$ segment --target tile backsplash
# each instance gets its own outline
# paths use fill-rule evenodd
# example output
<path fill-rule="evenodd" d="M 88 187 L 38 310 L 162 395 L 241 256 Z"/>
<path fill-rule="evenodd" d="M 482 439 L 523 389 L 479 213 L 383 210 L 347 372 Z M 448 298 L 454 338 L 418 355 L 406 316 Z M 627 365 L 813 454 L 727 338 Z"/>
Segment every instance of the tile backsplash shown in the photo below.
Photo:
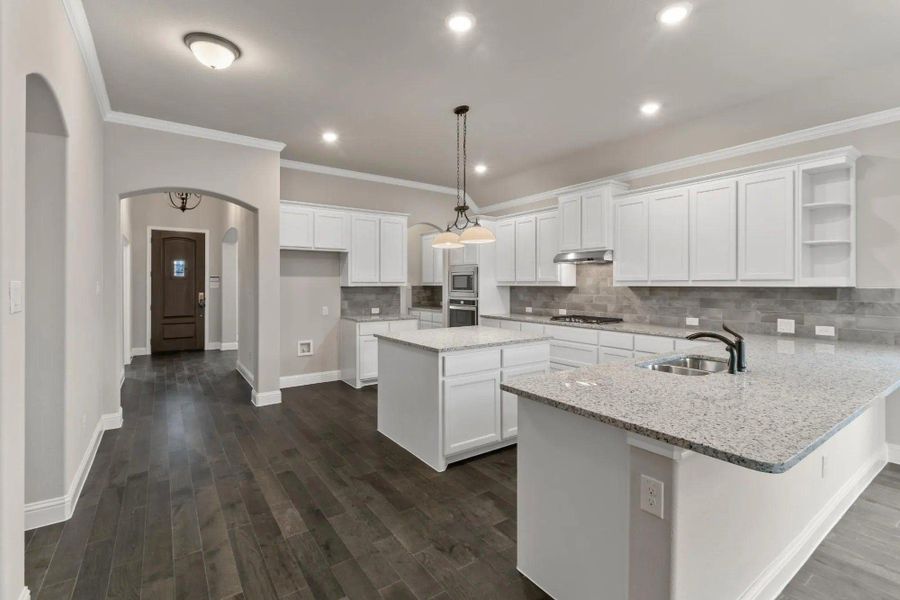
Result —
<path fill-rule="evenodd" d="M 341 287 L 341 314 L 348 316 L 371 315 L 371 308 L 376 307 L 380 309 L 380 314 L 387 315 L 399 315 L 401 306 L 401 291 L 399 287 Z"/>
<path fill-rule="evenodd" d="M 411 286 L 411 306 L 418 307 L 433 307 L 437 308 L 441 306 L 442 302 L 442 286 Z"/>
<path fill-rule="evenodd" d="M 526 307 L 532 307 L 534 314 L 556 314 L 557 309 L 564 308 L 567 312 L 618 316 L 629 322 L 647 323 L 684 328 L 686 316 L 699 318 L 697 329 L 719 329 L 724 321 L 740 332 L 776 335 L 776 319 L 794 319 L 797 336 L 814 337 L 816 325 L 833 326 L 838 339 L 900 345 L 900 289 L 806 288 L 612 287 L 612 265 L 578 265 L 575 288 L 510 287 L 510 308 L 512 313 L 524 313 Z"/>

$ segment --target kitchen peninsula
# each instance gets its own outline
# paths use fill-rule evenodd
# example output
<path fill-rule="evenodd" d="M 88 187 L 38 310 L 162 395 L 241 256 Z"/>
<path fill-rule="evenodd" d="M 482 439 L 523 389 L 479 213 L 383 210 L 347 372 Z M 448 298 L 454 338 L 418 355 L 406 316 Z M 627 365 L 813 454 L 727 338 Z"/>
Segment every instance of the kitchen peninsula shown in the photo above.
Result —
<path fill-rule="evenodd" d="M 645 368 L 678 355 L 672 353 L 608 363 L 502 384 L 503 391 L 518 395 L 518 569 L 556 599 L 604 597 L 617 600 L 648 598 L 704 600 L 774 598 L 856 497 L 886 463 L 884 400 L 896 391 L 900 380 L 900 351 L 897 347 L 748 335 L 750 372 L 688 377 Z M 724 358 L 722 343 L 691 348 L 693 354 Z"/>
<path fill-rule="evenodd" d="M 449 463 L 515 443 L 517 436 L 517 397 L 513 394 L 501 393 L 500 384 L 524 376 L 545 374 L 549 369 L 549 336 L 475 326 L 386 333 L 377 333 L 379 374 L 377 419 L 379 431 L 437 471 L 444 471 Z"/>

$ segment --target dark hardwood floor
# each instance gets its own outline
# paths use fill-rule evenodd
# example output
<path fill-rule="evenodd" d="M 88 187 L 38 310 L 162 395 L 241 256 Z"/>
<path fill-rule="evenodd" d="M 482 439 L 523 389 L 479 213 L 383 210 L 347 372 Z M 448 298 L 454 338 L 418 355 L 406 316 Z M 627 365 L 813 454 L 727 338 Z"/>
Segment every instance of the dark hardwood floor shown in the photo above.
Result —
<path fill-rule="evenodd" d="M 438 475 L 375 431 L 376 390 L 357 391 L 340 382 L 284 390 L 283 405 L 256 409 L 249 402 L 249 388 L 234 369 L 235 352 L 201 352 L 137 358 L 127 370 L 123 393 L 124 428 L 105 433 L 75 513 L 68 522 L 26 532 L 26 581 L 35 599 L 102 598 L 367 599 L 546 598 L 515 570 L 515 448 L 467 461 Z"/>
<path fill-rule="evenodd" d="M 459 464 L 438 475 L 375 431 L 376 390 L 356 391 L 340 382 L 284 390 L 283 405 L 256 409 L 249 404 L 249 388 L 234 370 L 235 352 L 201 352 L 137 358 L 128 370 L 122 394 L 125 419 L 123 429 L 106 432 L 74 515 L 68 522 L 26 532 L 26 582 L 37 599 L 168 598 L 298 599 L 534 599 L 547 597 L 515 571 L 515 448 L 508 449 Z M 900 468 L 892 464 L 877 477 L 785 590 L 780 600 L 900 599 Z"/>

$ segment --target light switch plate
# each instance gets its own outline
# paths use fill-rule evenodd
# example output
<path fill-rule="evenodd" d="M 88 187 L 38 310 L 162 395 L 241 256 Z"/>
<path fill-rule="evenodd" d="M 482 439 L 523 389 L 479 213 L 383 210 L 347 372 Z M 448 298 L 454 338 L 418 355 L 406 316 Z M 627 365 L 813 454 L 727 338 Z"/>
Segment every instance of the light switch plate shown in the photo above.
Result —
<path fill-rule="evenodd" d="M 372 307 L 371 310 L 371 314 L 374 315 L 380 314 L 380 308 L 376 307 Z"/>
<path fill-rule="evenodd" d="M 662 519 L 664 508 L 663 504 L 664 500 L 664 486 L 663 482 L 651 477 L 645 475 L 641 475 L 640 483 L 641 487 L 640 494 L 640 506 L 641 510 Z"/>
<path fill-rule="evenodd" d="M 329 310 L 328 306 L 322 306 L 321 311 L 322 316 L 328 316 L 329 314 Z"/>
<path fill-rule="evenodd" d="M 818 324 L 815 328 L 815 334 L 818 336 L 826 336 L 835 337 L 835 328 L 832 326 L 818 326 Z"/>
<path fill-rule="evenodd" d="M 9 283 L 9 308 L 10 314 L 15 314 L 21 312 L 23 309 L 23 281 L 11 280 Z"/>
<path fill-rule="evenodd" d="M 558 309 L 558 314 L 561 315 L 566 315 L 567 313 L 567 309 L 566 309 L 560 308 L 562 309 Z"/>
<path fill-rule="evenodd" d="M 686 317 L 685 322 L 687 326 L 699 326 L 699 318 L 693 317 Z"/>
<path fill-rule="evenodd" d="M 300 356 L 310 356 L 314 354 L 313 341 L 311 340 L 298 340 L 297 355 Z"/>
<path fill-rule="evenodd" d="M 795 333 L 795 321 L 792 319 L 777 319 L 777 332 L 782 333 L 788 333 L 792 334 Z"/>
<path fill-rule="evenodd" d="M 529 307 L 525 307 L 525 312 L 528 313 L 532 313 L 533 311 L 532 307 L 528 306 Z"/>

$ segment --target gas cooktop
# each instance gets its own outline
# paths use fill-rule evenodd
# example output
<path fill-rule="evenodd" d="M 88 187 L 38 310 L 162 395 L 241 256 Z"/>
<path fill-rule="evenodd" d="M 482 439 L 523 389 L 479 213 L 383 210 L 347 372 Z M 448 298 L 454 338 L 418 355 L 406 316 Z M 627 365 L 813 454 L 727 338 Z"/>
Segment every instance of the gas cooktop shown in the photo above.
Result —
<path fill-rule="evenodd" d="M 622 322 L 624 319 L 613 317 L 594 316 L 586 315 L 561 315 L 557 316 L 551 317 L 551 321 L 574 323 L 593 324 L 615 323 Z"/>

